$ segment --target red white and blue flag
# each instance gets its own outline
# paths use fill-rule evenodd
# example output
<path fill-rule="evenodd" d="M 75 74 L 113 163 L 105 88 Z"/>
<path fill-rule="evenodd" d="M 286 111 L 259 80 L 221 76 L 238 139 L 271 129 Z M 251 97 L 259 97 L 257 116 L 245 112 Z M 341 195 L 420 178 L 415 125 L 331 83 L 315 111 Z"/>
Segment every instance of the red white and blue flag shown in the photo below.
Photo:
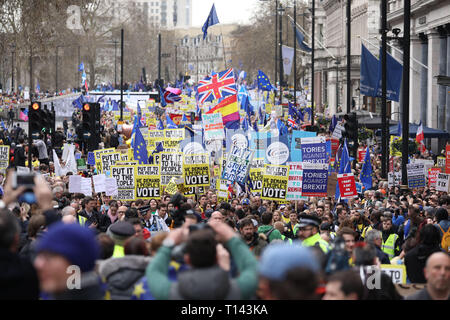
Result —
<path fill-rule="evenodd" d="M 202 104 L 207 101 L 214 101 L 212 100 L 223 98 L 227 96 L 236 94 L 237 92 L 233 69 L 231 68 L 224 71 L 215 74 L 202 80 L 200 80 L 197 89 L 198 94 L 199 98 L 199 102 Z"/>
<path fill-rule="evenodd" d="M 182 89 L 166 87 L 164 94 L 164 98 L 167 104 L 168 103 L 174 104 L 173 103 L 181 100 L 181 96 L 180 95 L 182 91 L 180 90 Z"/>
<path fill-rule="evenodd" d="M 292 128 L 296 128 L 297 126 L 296 122 L 294 120 L 290 114 L 289 113 L 288 120 L 288 125 L 294 127 Z"/>

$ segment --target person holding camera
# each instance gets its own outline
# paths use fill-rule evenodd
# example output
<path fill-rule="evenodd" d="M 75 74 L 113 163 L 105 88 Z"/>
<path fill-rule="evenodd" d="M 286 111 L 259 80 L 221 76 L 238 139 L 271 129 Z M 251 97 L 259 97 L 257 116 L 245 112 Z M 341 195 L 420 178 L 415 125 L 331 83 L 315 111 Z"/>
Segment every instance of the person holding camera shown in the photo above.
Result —
<path fill-rule="evenodd" d="M 223 222 L 212 221 L 202 228 L 189 228 L 184 227 L 172 230 L 163 242 L 156 255 L 147 268 L 146 273 L 148 286 L 155 298 L 159 300 L 170 300 L 187 299 L 198 300 L 213 299 L 217 300 L 242 299 L 249 299 L 253 297 L 256 291 L 258 283 L 258 277 L 257 272 L 258 264 L 256 259 L 242 239 L 239 238 L 232 228 Z M 179 274 L 177 282 L 171 282 L 168 277 L 168 270 L 173 249 L 185 241 L 184 260 L 192 268 Z M 227 248 L 236 264 L 240 275 L 235 279 L 231 279 L 226 269 L 230 258 L 222 248 L 220 244 Z"/>

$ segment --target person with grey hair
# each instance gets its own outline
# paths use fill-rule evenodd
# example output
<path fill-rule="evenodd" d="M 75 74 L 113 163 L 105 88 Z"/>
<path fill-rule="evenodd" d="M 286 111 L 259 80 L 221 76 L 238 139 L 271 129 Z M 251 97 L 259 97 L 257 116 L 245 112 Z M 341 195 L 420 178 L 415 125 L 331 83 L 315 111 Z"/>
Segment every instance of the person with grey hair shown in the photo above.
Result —
<path fill-rule="evenodd" d="M 376 252 L 376 254 L 381 264 L 390 264 L 390 261 L 388 255 L 381 250 L 382 240 L 382 232 L 373 228 L 366 233 L 364 241 L 368 244 L 372 244 L 375 248 Z"/>

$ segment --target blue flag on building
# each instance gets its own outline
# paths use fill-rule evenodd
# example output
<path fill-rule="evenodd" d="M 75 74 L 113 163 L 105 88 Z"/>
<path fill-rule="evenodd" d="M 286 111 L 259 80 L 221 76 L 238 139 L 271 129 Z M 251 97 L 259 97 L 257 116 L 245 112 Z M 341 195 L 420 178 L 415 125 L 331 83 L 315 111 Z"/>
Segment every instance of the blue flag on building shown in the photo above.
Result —
<path fill-rule="evenodd" d="M 270 91 L 274 89 L 275 89 L 271 84 L 267 76 L 263 71 L 259 70 L 258 69 L 258 74 L 257 78 L 258 82 L 258 89 L 264 91 Z"/>
<path fill-rule="evenodd" d="M 360 93 L 367 96 L 376 97 L 377 95 L 377 88 L 380 77 L 379 74 L 379 60 L 362 44 L 361 55 L 360 78 L 361 79 L 360 88 Z"/>
<path fill-rule="evenodd" d="M 203 40 L 206 38 L 207 34 L 207 29 L 211 26 L 219 23 L 214 3 L 207 18 L 207 19 L 202 28 L 203 34 Z"/>
<path fill-rule="evenodd" d="M 386 95 L 386 99 L 389 100 L 399 102 L 400 93 L 400 89 L 402 81 L 403 66 L 387 52 L 386 63 L 387 67 L 386 68 L 387 72 Z M 379 70 L 378 72 L 379 78 L 377 90 L 377 96 L 382 98 L 382 88 L 381 81 L 382 69 L 381 58 L 380 59 L 380 63 L 378 64 Z M 380 47 L 380 57 L 381 57 L 382 51 Z"/>
<path fill-rule="evenodd" d="M 368 190 L 372 188 L 372 170 L 369 147 L 367 147 L 365 156 L 364 161 L 360 175 L 360 182 L 362 183 L 366 190 Z"/>
<path fill-rule="evenodd" d="M 304 43 L 304 38 L 305 38 L 302 32 L 299 31 L 292 21 L 291 20 L 291 24 L 295 32 L 297 41 L 301 50 L 308 52 L 312 52 L 312 49 Z"/>

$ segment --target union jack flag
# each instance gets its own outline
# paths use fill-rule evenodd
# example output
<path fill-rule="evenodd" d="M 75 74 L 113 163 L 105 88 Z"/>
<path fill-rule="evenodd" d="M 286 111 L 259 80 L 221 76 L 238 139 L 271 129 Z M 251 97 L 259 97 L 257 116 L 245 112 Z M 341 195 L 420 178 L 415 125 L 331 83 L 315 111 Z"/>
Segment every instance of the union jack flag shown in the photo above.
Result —
<path fill-rule="evenodd" d="M 288 124 L 294 128 L 298 127 L 297 126 L 296 122 L 294 120 L 290 114 L 288 117 Z"/>
<path fill-rule="evenodd" d="M 177 101 L 180 101 L 181 99 L 181 97 L 180 96 L 173 93 L 169 91 L 165 91 L 164 94 L 164 98 L 167 104 L 168 103 L 172 103 L 172 104 Z"/>
<path fill-rule="evenodd" d="M 199 102 L 202 104 L 207 101 L 211 101 L 231 95 L 236 94 L 237 90 L 235 82 L 234 73 L 232 68 L 223 71 L 218 73 L 199 81 L 198 85 L 197 90 L 199 97 Z"/>

